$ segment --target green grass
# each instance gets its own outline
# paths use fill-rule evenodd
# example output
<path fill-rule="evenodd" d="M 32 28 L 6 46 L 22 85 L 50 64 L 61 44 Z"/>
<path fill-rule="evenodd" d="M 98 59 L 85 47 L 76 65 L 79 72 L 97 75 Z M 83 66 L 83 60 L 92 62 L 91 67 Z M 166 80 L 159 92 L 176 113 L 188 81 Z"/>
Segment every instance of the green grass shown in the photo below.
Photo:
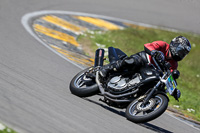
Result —
<path fill-rule="evenodd" d="M 182 95 L 179 102 L 175 101 L 171 95 L 170 98 L 170 103 L 169 101 L 170 106 L 177 105 L 179 106 L 178 110 L 187 115 L 199 121 L 200 121 L 200 82 L 199 84 L 200 76 L 200 43 L 199 45 L 200 39 L 200 35 L 191 34 L 191 33 L 174 32 L 157 29 L 145 28 L 147 29 L 131 28 L 121 30 L 103 31 L 86 32 L 84 35 L 81 35 L 78 40 L 83 46 L 87 45 L 91 49 L 87 49 L 86 52 L 90 51 L 90 53 L 96 53 L 94 52 L 97 48 L 96 43 L 100 44 L 105 45 L 106 48 L 110 46 L 114 47 L 119 48 L 123 51 L 128 55 L 131 55 L 137 52 L 144 50 L 144 44 L 152 42 L 157 40 L 161 40 L 169 43 L 175 37 L 180 35 L 184 36 L 190 40 L 192 47 L 191 51 L 179 64 L 178 70 L 180 71 L 181 75 L 178 80 L 178 89 L 181 89 Z M 189 113 L 188 109 L 196 110 Z M 89 54 L 89 55 L 94 57 L 94 55 Z"/>
<path fill-rule="evenodd" d="M 17 132 L 10 128 L 0 123 L 0 133 L 17 133 Z"/>

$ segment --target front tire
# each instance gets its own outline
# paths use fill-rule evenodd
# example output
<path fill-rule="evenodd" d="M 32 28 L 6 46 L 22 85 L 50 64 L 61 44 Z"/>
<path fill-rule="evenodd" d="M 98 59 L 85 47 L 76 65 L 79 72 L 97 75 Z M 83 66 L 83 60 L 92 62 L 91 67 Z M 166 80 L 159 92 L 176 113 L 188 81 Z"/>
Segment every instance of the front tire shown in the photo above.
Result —
<path fill-rule="evenodd" d="M 126 115 L 127 119 L 133 122 L 138 123 L 142 123 L 150 121 L 158 117 L 162 114 L 164 113 L 168 106 L 168 99 L 165 95 L 159 94 L 150 99 L 148 103 L 144 106 L 143 104 L 142 106 L 142 101 L 138 101 L 138 99 L 137 99 L 130 103 L 126 110 Z"/>
<path fill-rule="evenodd" d="M 70 89 L 71 93 L 77 96 L 82 97 L 86 97 L 91 96 L 98 93 L 99 91 L 98 86 L 94 80 L 89 78 L 86 78 L 85 76 L 85 72 L 89 70 L 91 68 L 88 68 L 80 72 L 71 80 L 70 85 Z M 84 81 L 83 79 L 84 77 Z"/>

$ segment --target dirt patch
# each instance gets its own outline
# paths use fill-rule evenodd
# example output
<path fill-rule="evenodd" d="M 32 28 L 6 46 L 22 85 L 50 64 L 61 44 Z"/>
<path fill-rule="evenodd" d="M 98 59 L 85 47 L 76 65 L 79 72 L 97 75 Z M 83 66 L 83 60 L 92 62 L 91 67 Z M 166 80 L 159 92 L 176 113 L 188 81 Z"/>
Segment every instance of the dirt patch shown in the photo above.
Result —
<path fill-rule="evenodd" d="M 92 50 L 92 46 L 91 41 L 85 38 L 82 38 L 78 40 L 78 41 L 81 46 L 83 51 L 84 51 L 85 55 L 89 56 L 94 59 L 95 57 L 95 50 Z"/>

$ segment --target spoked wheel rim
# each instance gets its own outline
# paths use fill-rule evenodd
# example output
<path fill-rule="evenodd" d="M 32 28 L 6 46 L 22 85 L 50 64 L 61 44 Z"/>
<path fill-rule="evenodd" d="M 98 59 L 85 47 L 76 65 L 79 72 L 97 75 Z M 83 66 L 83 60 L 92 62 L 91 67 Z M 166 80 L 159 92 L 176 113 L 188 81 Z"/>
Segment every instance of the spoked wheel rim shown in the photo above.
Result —
<path fill-rule="evenodd" d="M 89 87 L 87 86 L 91 83 L 95 83 L 91 81 L 93 80 L 91 78 L 87 78 L 84 72 L 83 74 L 82 74 L 75 79 L 74 84 L 77 88 L 84 88 Z"/>
<path fill-rule="evenodd" d="M 91 68 L 85 68 L 87 69 L 83 70 L 76 75 L 74 77 L 71 81 L 70 84 L 69 88 L 70 88 L 71 93 L 77 96 L 82 97 L 86 97 L 94 95 L 98 93 L 99 93 L 99 89 L 97 84 L 96 83 L 94 78 L 93 77 L 91 78 L 88 77 L 87 79 L 86 75 L 89 69 Z"/>
<path fill-rule="evenodd" d="M 160 108 L 161 104 L 162 106 L 163 101 L 161 97 L 157 96 L 154 96 L 156 97 L 150 99 L 147 103 L 146 105 L 142 105 L 144 104 L 141 102 L 135 101 L 131 106 L 129 109 L 129 112 L 132 116 L 137 117 L 148 115 L 153 112 Z"/>

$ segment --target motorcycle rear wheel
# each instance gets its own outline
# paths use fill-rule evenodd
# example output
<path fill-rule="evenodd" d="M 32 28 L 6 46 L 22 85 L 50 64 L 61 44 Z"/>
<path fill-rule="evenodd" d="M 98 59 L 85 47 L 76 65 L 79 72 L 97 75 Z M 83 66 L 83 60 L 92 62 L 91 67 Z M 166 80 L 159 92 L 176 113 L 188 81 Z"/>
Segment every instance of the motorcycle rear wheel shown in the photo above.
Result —
<path fill-rule="evenodd" d="M 88 68 L 80 72 L 71 80 L 70 85 L 70 89 L 71 93 L 77 96 L 82 97 L 86 97 L 91 96 L 98 93 L 99 91 L 98 86 L 92 79 L 88 78 L 85 77 L 85 72 L 91 68 Z"/>
<path fill-rule="evenodd" d="M 146 105 L 142 105 L 142 101 L 138 101 L 138 99 L 137 99 L 130 103 L 126 110 L 126 115 L 127 119 L 133 122 L 138 123 L 142 123 L 150 121 L 158 117 L 162 114 L 164 113 L 168 106 L 168 99 L 165 95 L 161 94 L 158 94 L 149 100 L 149 101 Z"/>

